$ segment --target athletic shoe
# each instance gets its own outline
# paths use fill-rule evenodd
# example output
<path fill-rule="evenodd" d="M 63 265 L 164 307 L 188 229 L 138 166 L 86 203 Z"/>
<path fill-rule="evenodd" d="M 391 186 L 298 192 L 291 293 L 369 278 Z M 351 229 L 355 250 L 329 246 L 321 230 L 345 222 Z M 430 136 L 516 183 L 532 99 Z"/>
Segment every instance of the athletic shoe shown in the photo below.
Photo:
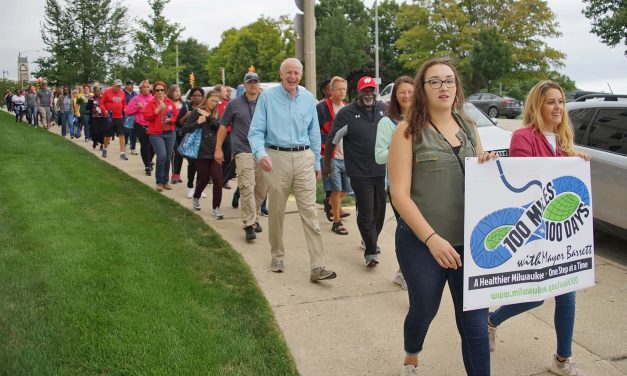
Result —
<path fill-rule="evenodd" d="M 223 185 L 223 189 L 231 189 L 231 187 L 228 182 L 225 182 Z"/>
<path fill-rule="evenodd" d="M 107 158 L 107 151 L 106 149 L 102 149 L 102 158 Z"/>
<path fill-rule="evenodd" d="M 151 171 L 150 167 L 146 167 L 145 170 L 145 175 L 147 176 L 151 176 Z"/>
<path fill-rule="evenodd" d="M 257 233 L 261 233 L 263 230 L 259 222 L 255 222 L 254 231 Z"/>
<path fill-rule="evenodd" d="M 224 216 L 219 207 L 215 208 L 214 207 L 212 214 L 216 219 L 220 220 L 224 218 Z"/>
<path fill-rule="evenodd" d="M 572 358 L 568 357 L 565 361 L 561 362 L 557 360 L 557 356 L 555 353 L 553 356 L 552 364 L 549 369 L 551 373 L 562 376 L 585 376 L 582 370 L 576 367 L 576 365 L 572 362 Z"/>
<path fill-rule="evenodd" d="M 187 198 L 190 199 L 192 199 L 194 194 L 195 190 L 194 188 L 188 188 L 187 194 Z"/>
<path fill-rule="evenodd" d="M 208 197 L 206 193 L 204 192 L 205 191 L 201 192 L 201 198 L 207 198 Z"/>
<path fill-rule="evenodd" d="M 120 159 L 123 160 L 128 160 L 128 159 L 125 153 L 121 153 L 120 155 Z"/>
<path fill-rule="evenodd" d="M 173 174 L 171 178 L 171 184 L 177 184 L 179 180 L 179 177 L 181 177 L 177 174 Z"/>
<path fill-rule="evenodd" d="M 197 198 L 192 198 L 192 208 L 196 210 L 200 210 L 201 208 L 200 204 L 200 200 Z"/>
<path fill-rule="evenodd" d="M 489 351 L 491 352 L 495 351 L 496 343 L 496 335 L 497 327 L 489 324 L 487 324 L 488 331 L 489 347 Z"/>
<path fill-rule="evenodd" d="M 379 254 L 376 254 L 372 255 L 366 255 L 365 258 L 365 263 L 366 267 L 371 268 L 376 266 L 379 264 L 378 255 Z"/>
<path fill-rule="evenodd" d="M 262 206 L 260 210 L 261 215 L 265 217 L 268 217 L 268 208 L 266 206 Z"/>
<path fill-rule="evenodd" d="M 131 149 L 130 154 L 133 155 L 138 155 L 138 152 L 137 154 L 136 149 Z"/>
<path fill-rule="evenodd" d="M 407 285 L 402 273 L 403 272 L 397 271 L 395 274 L 393 282 L 401 286 L 402 289 L 407 290 Z"/>
<path fill-rule="evenodd" d="M 273 272 L 278 273 L 282 273 L 284 270 L 284 264 L 282 260 L 280 259 L 273 258 L 271 262 L 270 270 Z"/>
<path fill-rule="evenodd" d="M 253 226 L 246 226 L 244 229 L 245 233 L 245 237 L 247 241 L 251 241 L 255 239 L 256 239 L 255 228 L 254 230 Z"/>
<path fill-rule="evenodd" d="M 337 277 L 336 273 L 323 267 L 319 267 L 312 270 L 310 276 L 310 281 L 314 282 L 317 281 L 324 280 L 333 279 Z"/>
<path fill-rule="evenodd" d="M 418 376 L 418 367 L 413 365 L 404 365 L 401 371 L 401 376 Z"/>

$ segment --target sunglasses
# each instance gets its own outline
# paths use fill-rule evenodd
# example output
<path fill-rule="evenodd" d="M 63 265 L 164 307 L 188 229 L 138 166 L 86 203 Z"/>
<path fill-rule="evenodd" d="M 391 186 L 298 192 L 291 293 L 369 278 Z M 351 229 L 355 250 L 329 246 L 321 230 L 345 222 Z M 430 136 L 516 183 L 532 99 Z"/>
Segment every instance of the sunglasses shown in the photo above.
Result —
<path fill-rule="evenodd" d="M 163 92 L 166 90 L 164 89 L 154 89 L 155 92 Z"/>

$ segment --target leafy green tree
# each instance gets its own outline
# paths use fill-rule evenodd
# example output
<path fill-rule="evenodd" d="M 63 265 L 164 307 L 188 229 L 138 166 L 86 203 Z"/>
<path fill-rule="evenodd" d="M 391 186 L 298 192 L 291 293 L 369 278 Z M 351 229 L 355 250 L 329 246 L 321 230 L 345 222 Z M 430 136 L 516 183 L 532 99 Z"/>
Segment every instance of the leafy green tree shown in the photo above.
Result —
<path fill-rule="evenodd" d="M 374 40 L 369 33 L 369 27 L 371 23 L 371 18 L 362 1 L 358 0 L 322 0 L 315 6 L 316 25 L 316 66 L 318 79 L 330 78 L 337 75 L 349 79 L 349 91 L 357 80 L 356 76 L 361 74 L 363 67 L 369 65 L 372 71 L 373 61 L 370 55 L 373 51 Z"/>
<path fill-rule="evenodd" d="M 486 86 L 490 92 L 490 83 L 499 80 L 505 73 L 509 72 L 512 66 L 512 59 L 511 48 L 503 39 L 495 27 L 480 30 L 469 57 L 469 61 L 471 70 L 471 92 L 477 92 Z"/>
<path fill-rule="evenodd" d="M 609 46 L 614 47 L 622 41 L 627 46 L 627 0 L 583 0 L 586 5 L 582 12 L 587 18 L 591 19 L 592 23 L 592 32 L 601 38 L 602 41 Z M 627 47 L 624 53 L 627 56 Z"/>
<path fill-rule="evenodd" d="M 37 76 L 42 76 L 53 82 L 72 84 L 106 80 L 112 76 L 112 67 L 121 61 L 125 53 L 126 40 L 125 35 L 128 26 L 126 13 L 128 9 L 118 1 L 104 0 L 70 0 L 63 2 L 56 0 L 46 0 L 44 18 L 41 27 L 42 40 L 46 46 L 45 50 L 51 55 L 39 58 L 35 61 L 39 66 L 39 71 L 33 73 Z"/>
<path fill-rule="evenodd" d="M 226 84 L 233 86 L 240 84 L 249 67 L 254 66 L 262 81 L 267 82 L 278 81 L 280 64 L 286 58 L 294 54 L 293 32 L 291 23 L 286 16 L 282 16 L 277 20 L 261 17 L 256 21 L 238 30 L 233 28 L 223 32 L 220 44 L 211 51 L 206 65 L 210 84 L 222 83 L 221 70 L 224 67 Z"/>
<path fill-rule="evenodd" d="M 172 23 L 166 19 L 163 14 L 163 10 L 170 0 L 147 0 L 153 13 L 146 19 L 141 19 L 137 21 L 138 25 L 137 29 L 132 32 L 135 49 L 129 60 L 130 71 L 126 72 L 132 78 L 137 81 L 145 79 L 156 80 L 161 80 L 167 83 L 173 83 L 176 78 L 175 53 L 175 46 L 180 35 L 184 28 L 177 23 Z"/>
<path fill-rule="evenodd" d="M 185 40 L 178 41 L 179 59 L 179 78 L 182 82 L 181 87 L 182 93 L 190 88 L 189 80 L 189 76 L 192 72 L 196 79 L 196 84 L 201 86 L 207 83 L 209 78 L 206 65 L 210 55 L 209 47 L 195 39 L 191 37 Z M 169 66 L 176 66 L 176 44 L 172 44 L 164 55 L 164 65 Z"/>

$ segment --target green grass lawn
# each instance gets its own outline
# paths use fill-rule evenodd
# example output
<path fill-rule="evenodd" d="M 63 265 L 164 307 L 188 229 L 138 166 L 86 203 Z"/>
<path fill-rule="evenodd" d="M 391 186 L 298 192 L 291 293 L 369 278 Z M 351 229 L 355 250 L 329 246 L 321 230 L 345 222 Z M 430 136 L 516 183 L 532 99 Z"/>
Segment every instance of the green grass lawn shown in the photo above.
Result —
<path fill-rule="evenodd" d="M 46 131 L 16 124 L 9 114 L 0 112 L 0 299 L 0 375 L 295 375 L 296 368 L 266 300 L 262 295 L 249 269 L 238 254 L 195 214 L 102 161 L 87 151 Z"/>

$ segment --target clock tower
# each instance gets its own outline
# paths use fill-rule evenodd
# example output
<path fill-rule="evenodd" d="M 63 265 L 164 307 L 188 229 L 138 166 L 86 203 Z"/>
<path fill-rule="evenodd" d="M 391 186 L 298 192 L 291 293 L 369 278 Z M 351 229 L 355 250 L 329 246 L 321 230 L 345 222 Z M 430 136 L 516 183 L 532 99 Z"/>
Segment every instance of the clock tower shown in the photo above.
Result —
<path fill-rule="evenodd" d="M 25 81 L 28 82 L 30 76 L 28 58 L 25 56 L 18 56 L 17 73 L 18 71 L 18 81 L 23 85 Z"/>

